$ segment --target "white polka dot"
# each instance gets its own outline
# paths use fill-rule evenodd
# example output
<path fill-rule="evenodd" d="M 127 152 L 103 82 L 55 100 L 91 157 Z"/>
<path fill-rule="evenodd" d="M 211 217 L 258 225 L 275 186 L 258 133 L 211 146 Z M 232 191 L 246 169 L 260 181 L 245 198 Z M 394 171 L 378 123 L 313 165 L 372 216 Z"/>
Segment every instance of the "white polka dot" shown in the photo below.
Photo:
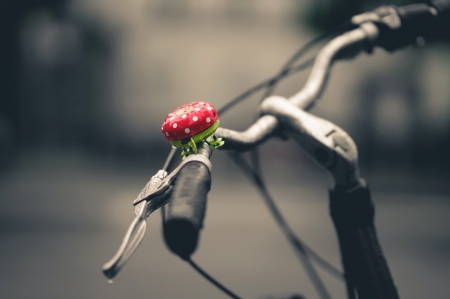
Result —
<path fill-rule="evenodd" d="M 204 105 L 205 103 L 204 102 L 200 102 L 199 104 Z"/>
<path fill-rule="evenodd" d="M 197 121 L 198 119 L 197 115 L 196 117 L 195 115 L 193 118 L 193 121 Z"/>
<path fill-rule="evenodd" d="M 195 111 L 200 111 L 200 108 L 195 108 Z"/>
<path fill-rule="evenodd" d="M 161 130 L 163 130 L 163 127 L 161 127 Z"/>
<path fill-rule="evenodd" d="M 170 133 L 166 132 L 166 136 L 169 136 L 169 134 Z"/>
<path fill-rule="evenodd" d="M 170 120 L 171 121 L 175 118 L 173 117 L 171 117 Z"/>
<path fill-rule="evenodd" d="M 208 116 L 206 119 L 207 124 L 208 123 L 210 122 L 210 118 Z"/>
<path fill-rule="evenodd" d="M 185 114 L 181 117 L 184 118 L 186 117 L 186 114 Z"/>
<path fill-rule="evenodd" d="M 185 133 L 189 133 L 190 131 L 189 127 L 188 129 L 187 127 L 185 130 Z"/>
<path fill-rule="evenodd" d="M 207 110 L 212 110 L 211 107 L 207 107 Z"/>
<path fill-rule="evenodd" d="M 174 123 L 173 126 L 173 128 L 177 128 L 177 123 Z"/>

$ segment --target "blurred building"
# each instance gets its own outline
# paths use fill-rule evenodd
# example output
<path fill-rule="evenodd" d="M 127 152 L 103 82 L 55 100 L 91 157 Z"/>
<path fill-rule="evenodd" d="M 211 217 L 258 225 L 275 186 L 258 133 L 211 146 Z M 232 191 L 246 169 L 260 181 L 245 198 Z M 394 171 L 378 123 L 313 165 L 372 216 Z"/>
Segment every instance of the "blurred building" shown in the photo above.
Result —
<path fill-rule="evenodd" d="M 3 95 L 0 110 L 0 136 L 3 141 L 0 151 L 6 157 L 21 149 L 52 148 L 78 148 L 99 153 L 103 156 L 146 157 L 166 153 L 166 142 L 158 129 L 166 114 L 183 103 L 203 99 L 219 107 L 248 88 L 276 73 L 286 60 L 303 44 L 315 35 L 309 28 L 324 30 L 361 11 L 388 3 L 381 1 L 345 2 L 321 1 L 312 3 L 292 0 L 278 1 L 192 1 L 159 0 L 147 1 L 103 1 L 99 0 L 43 1 L 3 1 L 2 60 Z M 450 72 L 448 55 L 443 47 L 414 49 L 387 55 L 381 51 L 335 67 L 323 101 L 313 112 L 335 122 L 351 133 L 360 147 L 362 159 L 373 165 L 389 165 L 392 161 L 401 165 L 450 165 L 444 154 L 450 139 L 449 86 L 441 82 Z M 258 96 L 221 118 L 223 126 L 241 130 L 252 122 Z M 307 74 L 301 74 L 283 82 L 275 92 L 288 97 L 301 88 Z M 309 27 L 300 24 L 306 18 Z M 441 155 L 428 155 L 430 150 Z"/>

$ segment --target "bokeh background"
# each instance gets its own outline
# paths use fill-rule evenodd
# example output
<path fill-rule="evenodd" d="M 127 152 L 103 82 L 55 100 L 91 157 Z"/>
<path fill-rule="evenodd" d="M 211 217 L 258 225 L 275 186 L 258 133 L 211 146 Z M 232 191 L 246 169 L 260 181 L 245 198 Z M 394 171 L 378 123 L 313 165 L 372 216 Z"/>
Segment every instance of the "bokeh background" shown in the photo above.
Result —
<path fill-rule="evenodd" d="M 187 101 L 206 100 L 218 108 L 248 88 L 273 75 L 298 48 L 317 35 L 359 13 L 383 4 L 404 4 L 408 1 L 258 0 L 128 0 L 1 0 L 0 9 L 0 298 L 226 298 L 165 247 L 161 234 L 161 220 L 158 212 L 149 218 L 146 238 L 112 285 L 101 274 L 101 266 L 115 253 L 133 216 L 132 202 L 149 179 L 163 164 L 170 147 L 158 128 L 168 112 Z M 327 89 L 313 113 L 331 120 L 349 132 L 359 147 L 362 176 L 370 183 L 377 208 L 376 220 L 380 239 L 402 298 L 450 298 L 450 183 L 450 157 L 450 55 L 448 43 L 415 46 L 393 53 L 378 50 L 335 65 Z M 304 294 L 308 299 L 318 297 L 288 244 L 274 223 L 255 189 L 224 152 L 217 151 L 213 157 L 213 181 L 201 243 L 193 259 L 243 298 Z M 329 175 L 309 161 L 297 144 L 290 141 L 271 140 L 261 147 L 262 168 L 270 189 L 291 225 L 303 240 L 335 265 L 340 266 L 337 242 L 328 212 L 327 191 L 331 183 Z M 252 123 L 259 94 L 221 117 L 221 125 L 241 131 Z M 283 81 L 276 90 L 276 94 L 288 96 L 299 90 L 307 77 L 307 71 Z M 335 298 L 345 298 L 344 285 L 319 270 Z"/>

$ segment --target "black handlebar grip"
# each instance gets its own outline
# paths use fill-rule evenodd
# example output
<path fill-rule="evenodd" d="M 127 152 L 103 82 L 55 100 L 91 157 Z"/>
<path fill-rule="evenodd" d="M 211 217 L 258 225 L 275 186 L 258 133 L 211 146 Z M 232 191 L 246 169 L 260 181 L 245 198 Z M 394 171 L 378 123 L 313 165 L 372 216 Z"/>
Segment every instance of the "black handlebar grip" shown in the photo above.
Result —
<path fill-rule="evenodd" d="M 205 214 L 207 195 L 210 189 L 211 183 L 211 176 L 209 168 L 204 164 L 198 161 L 194 161 L 186 164 L 180 171 L 176 180 L 171 200 L 165 208 L 164 215 L 163 230 L 165 241 L 170 250 L 185 260 L 189 258 L 196 249 L 199 237 L 199 232 L 202 227 Z"/>
<path fill-rule="evenodd" d="M 337 186 L 330 191 L 330 211 L 338 236 L 345 276 L 348 284 L 355 288 L 359 298 L 372 299 L 398 299 L 399 297 L 386 260 L 379 242 L 377 236 L 374 224 L 374 209 L 369 188 L 363 180 L 356 186 Z"/>

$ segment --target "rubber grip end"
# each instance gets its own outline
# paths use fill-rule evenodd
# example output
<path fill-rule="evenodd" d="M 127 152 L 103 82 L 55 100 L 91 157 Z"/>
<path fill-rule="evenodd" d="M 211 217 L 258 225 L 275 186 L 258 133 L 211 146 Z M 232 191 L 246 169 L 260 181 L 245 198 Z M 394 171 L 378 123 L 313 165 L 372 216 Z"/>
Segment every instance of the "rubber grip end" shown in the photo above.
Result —
<path fill-rule="evenodd" d="M 167 245 L 171 251 L 178 255 L 183 259 L 186 260 L 193 254 L 196 249 L 198 243 L 199 235 L 199 229 L 195 227 L 191 221 L 187 219 L 178 218 L 180 219 L 172 219 L 164 225 L 164 237 Z"/>

